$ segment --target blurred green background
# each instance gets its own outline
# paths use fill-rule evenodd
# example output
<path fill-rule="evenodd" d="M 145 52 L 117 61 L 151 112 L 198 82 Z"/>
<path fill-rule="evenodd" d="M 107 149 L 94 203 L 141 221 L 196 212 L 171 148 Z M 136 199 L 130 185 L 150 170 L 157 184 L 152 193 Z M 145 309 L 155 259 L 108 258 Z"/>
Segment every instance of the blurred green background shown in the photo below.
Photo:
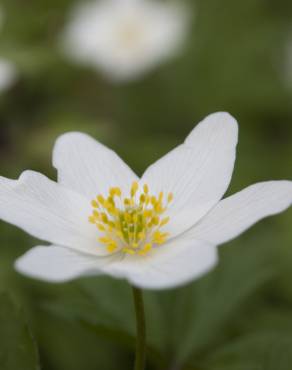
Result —
<path fill-rule="evenodd" d="M 112 84 L 94 71 L 72 64 L 62 56 L 58 49 L 58 40 L 69 11 L 75 2 L 70 0 L 2 0 L 7 20 L 0 35 L 0 54 L 17 65 L 19 78 L 15 85 L 0 96 L 0 159 L 1 175 L 16 178 L 26 168 L 34 169 L 55 178 L 51 163 L 51 150 L 58 135 L 66 131 L 75 130 L 87 132 L 116 151 L 139 175 L 151 163 L 180 143 L 197 122 L 210 112 L 227 110 L 240 121 L 240 138 L 237 161 L 230 193 L 261 180 L 292 178 L 292 82 L 286 79 L 287 43 L 292 34 L 292 2 L 288 0 L 189 0 L 194 15 L 192 29 L 182 54 L 134 82 L 121 85 Z M 208 275 L 182 289 L 162 292 L 147 292 L 145 297 L 148 326 L 149 359 L 147 369 L 176 370 L 292 370 L 292 214 L 291 210 L 284 214 L 264 221 L 233 242 L 220 248 L 221 261 L 218 267 Z M 0 223 L 0 370 L 103 370 L 132 369 L 135 329 L 131 292 L 126 282 L 102 278 L 90 278 L 59 285 L 42 283 L 18 275 L 13 268 L 14 260 L 37 242 L 14 227 Z"/>

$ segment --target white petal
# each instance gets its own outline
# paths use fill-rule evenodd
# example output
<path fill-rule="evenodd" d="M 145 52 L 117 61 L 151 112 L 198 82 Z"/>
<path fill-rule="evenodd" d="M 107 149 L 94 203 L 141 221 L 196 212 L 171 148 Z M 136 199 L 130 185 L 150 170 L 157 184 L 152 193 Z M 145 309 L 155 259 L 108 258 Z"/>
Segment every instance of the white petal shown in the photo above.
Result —
<path fill-rule="evenodd" d="M 15 267 L 17 271 L 25 275 L 35 278 L 50 282 L 65 282 L 77 278 L 81 276 L 96 275 L 100 274 L 100 268 L 109 263 L 110 257 L 97 257 L 79 253 L 69 249 L 57 246 L 38 246 L 29 250 L 29 251 L 18 259 L 15 263 Z"/>
<path fill-rule="evenodd" d="M 208 243 L 195 240 L 191 238 L 187 234 L 182 237 L 176 238 L 161 246 L 157 253 L 152 255 L 142 256 L 128 256 L 122 260 L 108 265 L 103 269 L 105 273 L 112 275 L 113 277 L 126 279 L 135 286 L 147 289 L 164 289 L 173 288 L 187 283 L 201 276 L 206 273 L 215 266 L 218 260 L 217 252 L 217 248 Z"/>
<path fill-rule="evenodd" d="M 12 180 L 0 177 L 0 219 L 15 225 L 32 235 L 40 239 L 56 244 L 74 248 L 94 254 L 106 253 L 103 247 L 99 246 L 97 241 L 98 235 L 97 229 L 89 223 L 88 218 L 92 212 L 90 202 L 84 197 L 67 189 L 38 173 L 31 171 L 27 171 L 22 174 L 18 180 Z"/>
<path fill-rule="evenodd" d="M 89 199 L 93 199 L 98 194 L 107 194 L 110 187 L 115 186 L 120 186 L 124 191 L 129 192 L 130 186 L 132 182 L 137 180 L 137 176 L 133 172 L 119 157 L 115 152 L 107 148 L 86 134 L 74 132 L 65 134 L 58 138 L 53 153 L 53 163 L 58 172 L 58 182 L 71 189 L 84 195 Z"/>
<path fill-rule="evenodd" d="M 228 113 L 216 113 L 209 116 L 204 120 L 193 130 L 184 143 L 169 153 L 153 165 L 148 168 L 141 181 L 149 184 L 151 191 L 158 193 L 161 191 L 174 193 L 174 200 L 169 213 L 171 220 L 169 227 L 170 234 L 175 235 L 187 229 L 192 226 L 210 210 L 223 196 L 230 182 L 234 166 L 236 145 L 238 138 L 238 128 L 237 123 Z"/>
<path fill-rule="evenodd" d="M 288 208 L 292 203 L 292 181 L 271 181 L 256 184 L 251 186 L 240 192 L 223 200 L 196 226 L 192 229 L 191 234 L 197 239 L 207 241 L 212 243 L 221 244 L 226 242 L 236 237 L 254 224 L 265 217 L 277 214 Z"/>

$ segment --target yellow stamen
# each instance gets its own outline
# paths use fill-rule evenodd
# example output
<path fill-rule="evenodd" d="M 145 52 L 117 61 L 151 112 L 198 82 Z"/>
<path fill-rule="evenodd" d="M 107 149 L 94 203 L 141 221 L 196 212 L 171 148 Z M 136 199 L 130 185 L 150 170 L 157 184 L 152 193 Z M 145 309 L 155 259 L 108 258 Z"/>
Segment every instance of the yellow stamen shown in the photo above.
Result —
<path fill-rule="evenodd" d="M 134 197 L 136 194 L 139 187 L 139 184 L 137 182 L 133 182 L 131 190 L 131 197 Z"/>
<path fill-rule="evenodd" d="M 166 225 L 170 220 L 170 219 L 171 218 L 167 217 L 163 219 L 162 220 L 160 223 L 160 227 L 162 227 Z"/>
<path fill-rule="evenodd" d="M 143 191 L 140 192 L 140 196 L 136 199 L 136 195 L 139 190 L 139 182 L 133 182 L 130 189 L 130 193 L 128 197 L 122 197 L 122 190 L 118 187 L 111 187 L 106 197 L 100 194 L 91 203 L 93 208 L 92 215 L 89 216 L 88 221 L 96 227 L 101 234 L 98 240 L 106 249 L 109 253 L 120 252 L 127 254 L 145 256 L 153 250 L 167 241 L 169 234 L 160 230 L 169 222 L 170 218 L 167 216 L 163 218 L 162 215 L 167 211 L 167 206 L 173 199 L 173 194 L 169 193 L 166 197 L 162 191 L 157 196 L 149 194 L 149 188 L 147 184 L 143 185 Z"/>
<path fill-rule="evenodd" d="M 96 220 L 94 216 L 89 216 L 88 220 L 89 220 L 90 223 L 95 224 Z"/>
<path fill-rule="evenodd" d="M 149 188 L 147 184 L 146 183 L 143 187 L 143 190 L 145 194 L 148 194 L 149 192 Z"/>
<path fill-rule="evenodd" d="M 145 203 L 146 199 L 146 198 L 145 194 L 141 194 L 140 199 L 140 203 L 143 204 Z"/>
<path fill-rule="evenodd" d="M 142 255 L 143 256 L 150 252 L 152 248 L 152 244 L 150 243 L 146 244 L 139 252 L 139 255 Z"/>
<path fill-rule="evenodd" d="M 91 207 L 98 208 L 98 204 L 96 200 L 92 200 L 91 205 L 93 206 Z"/>
<path fill-rule="evenodd" d="M 114 241 L 113 243 L 108 244 L 107 249 L 107 251 L 111 253 L 115 251 L 117 249 L 117 245 Z"/>
<path fill-rule="evenodd" d="M 103 196 L 102 195 L 98 195 L 97 198 L 98 202 L 102 205 L 103 205 L 105 201 Z"/>
<path fill-rule="evenodd" d="M 120 188 L 118 187 L 115 188 L 116 194 L 117 197 L 121 197 L 122 193 Z"/>

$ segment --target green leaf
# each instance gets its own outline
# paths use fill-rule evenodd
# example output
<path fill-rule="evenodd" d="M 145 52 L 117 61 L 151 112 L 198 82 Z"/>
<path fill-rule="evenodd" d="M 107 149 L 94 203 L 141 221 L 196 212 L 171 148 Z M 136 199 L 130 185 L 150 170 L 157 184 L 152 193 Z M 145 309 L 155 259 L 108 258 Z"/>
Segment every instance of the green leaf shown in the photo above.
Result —
<path fill-rule="evenodd" d="M 74 289 L 65 291 L 65 296 L 60 291 L 60 296 L 53 300 L 46 302 L 43 306 L 52 312 L 66 318 L 72 319 L 76 318 L 83 321 L 99 326 L 114 328 L 118 331 L 125 332 L 131 335 L 135 335 L 135 325 L 133 308 L 132 303 L 131 289 L 124 282 L 104 277 L 99 277 L 90 279 L 82 279 L 71 284 Z"/>
<path fill-rule="evenodd" d="M 40 370 L 38 354 L 36 347 L 36 345 L 28 326 L 21 316 L 20 312 L 15 306 L 9 295 L 3 292 L 0 296 L 0 366 L 1 370 Z"/>
<path fill-rule="evenodd" d="M 60 298 L 44 302 L 43 307 L 50 312 L 66 320 L 71 320 L 79 323 L 102 338 L 116 343 L 121 345 L 127 349 L 133 351 L 135 347 L 136 329 L 135 317 L 131 287 L 127 282 L 106 277 L 96 277 L 98 278 L 82 279 L 73 283 L 72 286 L 76 288 L 68 295 L 61 294 Z M 156 363 L 161 363 L 161 357 L 159 353 L 163 351 L 164 341 L 164 332 L 161 328 L 163 313 L 156 294 L 149 292 L 145 292 L 144 296 L 147 327 L 147 340 L 149 357 Z"/>
<path fill-rule="evenodd" d="M 176 320 L 174 332 L 179 341 L 175 342 L 178 349 L 178 362 L 181 363 L 185 362 L 187 358 L 211 350 L 216 343 L 222 343 L 226 338 L 226 333 L 228 327 L 244 307 L 244 303 L 268 281 L 274 276 L 275 272 L 273 265 L 269 262 L 267 257 L 271 257 L 263 247 L 258 247 L 238 244 L 239 247 L 234 246 L 230 249 L 226 248 L 223 252 L 218 266 L 212 273 L 182 290 L 176 300 L 175 312 Z"/>
<path fill-rule="evenodd" d="M 212 370 L 276 370 L 291 370 L 292 358 L 292 331 L 264 331 L 263 332 L 255 333 L 242 337 L 227 344 L 217 351 L 206 361 L 201 369 Z"/>

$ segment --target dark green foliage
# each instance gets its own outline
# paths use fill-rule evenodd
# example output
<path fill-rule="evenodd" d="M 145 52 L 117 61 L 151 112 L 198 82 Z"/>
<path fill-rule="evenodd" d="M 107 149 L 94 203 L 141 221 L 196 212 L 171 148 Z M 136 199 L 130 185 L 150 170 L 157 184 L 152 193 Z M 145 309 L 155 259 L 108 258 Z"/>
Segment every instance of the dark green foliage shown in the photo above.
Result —
<path fill-rule="evenodd" d="M 40 370 L 38 354 L 35 341 L 27 324 L 11 299 L 7 294 L 1 293 L 0 298 L 0 365 L 1 370 Z"/>

